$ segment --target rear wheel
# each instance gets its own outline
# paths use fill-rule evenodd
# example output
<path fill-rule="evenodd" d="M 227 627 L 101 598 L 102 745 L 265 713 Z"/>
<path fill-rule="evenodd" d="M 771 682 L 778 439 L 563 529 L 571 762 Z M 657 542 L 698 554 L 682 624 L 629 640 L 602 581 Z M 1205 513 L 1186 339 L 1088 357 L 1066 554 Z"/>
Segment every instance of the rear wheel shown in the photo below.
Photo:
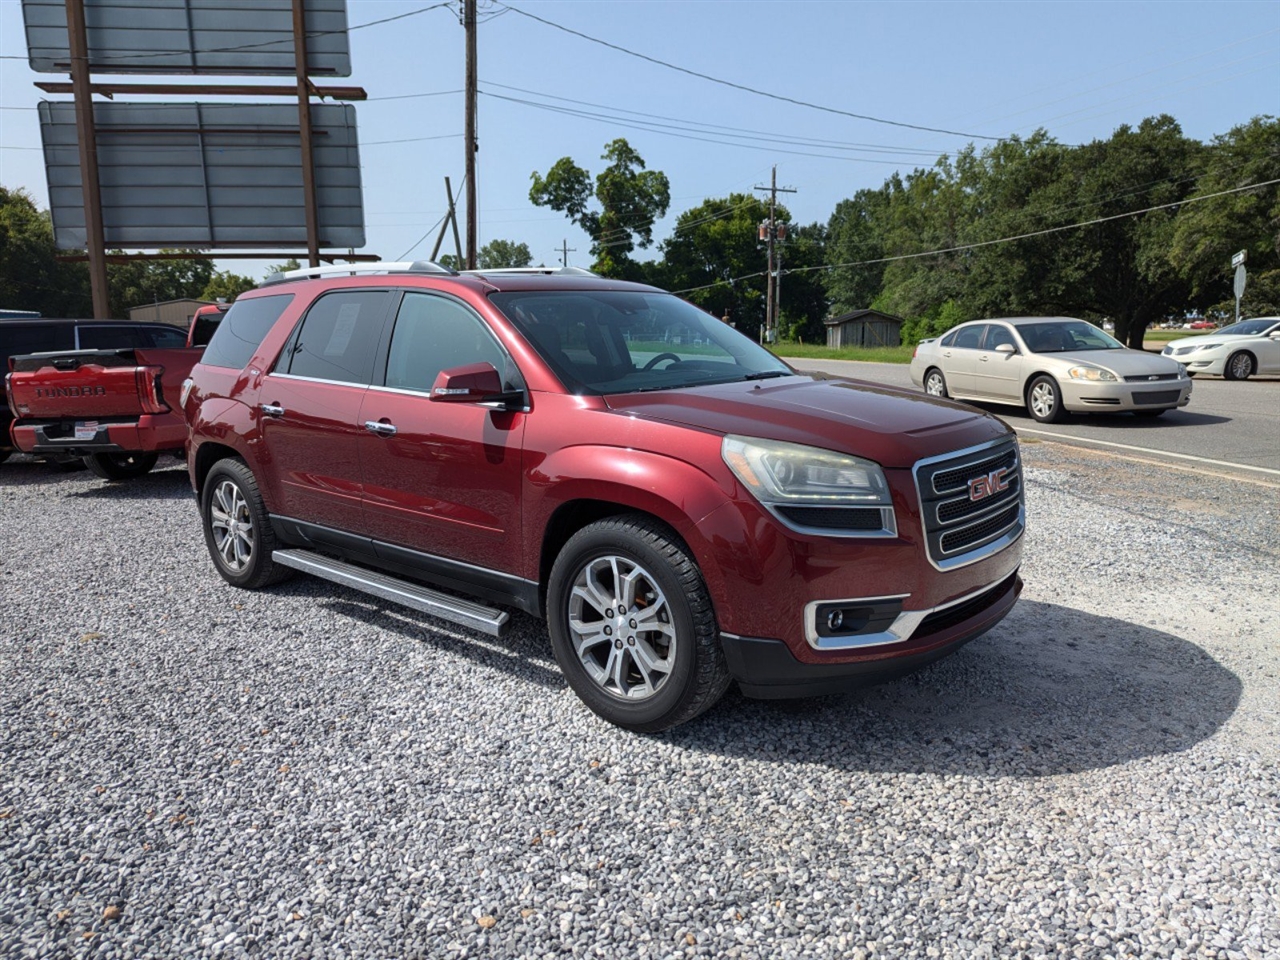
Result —
<path fill-rule="evenodd" d="M 591 710 L 609 722 L 634 731 L 655 732 L 678 725 L 705 711 L 721 697 L 730 681 L 711 604 L 702 575 L 684 547 L 666 527 L 646 517 L 626 516 L 600 521 L 582 529 L 568 541 L 553 565 L 548 588 L 547 613 L 554 654 L 569 684 Z"/>
<path fill-rule="evenodd" d="M 1032 380 L 1027 389 L 1026 400 L 1027 409 L 1035 420 L 1042 423 L 1054 423 L 1062 421 L 1065 417 L 1065 410 L 1062 403 L 1061 392 L 1057 382 L 1049 375 L 1039 375 Z"/>
<path fill-rule="evenodd" d="M 945 377 L 939 369 L 935 368 L 930 368 L 926 373 L 924 379 L 924 388 L 926 393 L 930 396 L 941 398 L 947 398 L 949 395 L 946 384 Z"/>
<path fill-rule="evenodd" d="M 246 464 L 236 459 L 225 459 L 214 465 L 207 476 L 201 494 L 201 514 L 206 543 L 217 570 L 228 583 L 246 589 L 257 589 L 285 579 L 292 571 L 274 562 L 271 556 L 277 541 L 256 481 Z"/>
<path fill-rule="evenodd" d="M 158 453 L 125 452 L 123 453 L 99 453 L 89 455 L 83 458 L 85 466 L 98 477 L 110 481 L 120 481 L 134 478 L 144 475 L 153 469 L 158 459 Z"/>
<path fill-rule="evenodd" d="M 1223 375 L 1226 380 L 1247 380 L 1253 373 L 1255 369 L 1254 357 L 1246 351 L 1240 351 L 1229 356 L 1224 366 Z"/>

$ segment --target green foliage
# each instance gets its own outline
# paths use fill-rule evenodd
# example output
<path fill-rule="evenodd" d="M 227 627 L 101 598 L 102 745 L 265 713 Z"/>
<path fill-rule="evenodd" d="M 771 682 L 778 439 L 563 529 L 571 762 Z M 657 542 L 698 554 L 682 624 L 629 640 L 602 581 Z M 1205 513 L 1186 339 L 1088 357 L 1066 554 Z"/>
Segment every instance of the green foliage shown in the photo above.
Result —
<path fill-rule="evenodd" d="M 263 278 L 268 279 L 276 273 L 283 273 L 296 270 L 301 269 L 301 263 L 295 258 L 291 258 L 282 263 L 269 266 Z"/>
<path fill-rule="evenodd" d="M 544 177 L 535 171 L 531 176 L 533 183 L 529 195 L 532 203 L 563 212 L 591 238 L 595 271 L 610 277 L 632 278 L 637 271 L 630 255 L 636 247 L 646 248 L 652 244 L 652 232 L 655 221 L 666 214 L 670 199 L 669 184 L 666 174 L 645 169 L 644 161 L 625 139 L 619 138 L 608 144 L 602 157 L 609 164 L 596 176 L 593 189 L 590 173 L 567 157 L 557 160 Z M 589 209 L 593 197 L 599 206 L 598 210 Z"/>
<path fill-rule="evenodd" d="M 229 270 L 223 271 L 215 270 L 198 299 L 213 301 L 221 299 L 231 303 L 242 293 L 255 288 L 257 284 L 250 278 L 236 274 Z"/>
<path fill-rule="evenodd" d="M 57 262 L 51 221 L 47 212 L 39 210 L 29 195 L 22 189 L 9 190 L 0 185 L 0 307 L 38 311 L 45 317 L 87 317 L 93 315 L 87 267 L 82 263 Z"/>
<path fill-rule="evenodd" d="M 526 243 L 496 239 L 477 250 L 477 266 L 482 269 L 516 268 L 529 267 L 532 262 L 532 255 Z"/>
<path fill-rule="evenodd" d="M 117 317 L 127 316 L 129 307 L 180 299 L 199 299 L 213 278 L 214 268 L 211 260 L 204 259 L 175 259 L 171 260 L 137 260 L 107 265 L 110 313 Z M 178 253 L 183 251 L 165 250 L 164 253 Z"/>

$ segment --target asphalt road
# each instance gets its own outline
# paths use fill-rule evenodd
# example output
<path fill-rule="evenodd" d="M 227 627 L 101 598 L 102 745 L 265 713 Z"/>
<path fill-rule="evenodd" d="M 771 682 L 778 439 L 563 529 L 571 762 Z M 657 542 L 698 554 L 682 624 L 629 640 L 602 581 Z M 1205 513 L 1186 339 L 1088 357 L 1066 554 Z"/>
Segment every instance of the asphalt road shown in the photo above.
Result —
<path fill-rule="evenodd" d="M 994 404 L 980 405 L 1001 417 L 1021 435 L 1084 444 L 1139 456 L 1152 456 L 1245 477 L 1280 479 L 1280 378 L 1256 379 L 1240 382 L 1197 377 L 1189 406 L 1155 419 L 1143 419 L 1124 414 L 1075 415 L 1062 424 L 1038 424 L 1024 409 Z M 798 369 L 868 380 L 913 390 L 908 365 L 790 358 L 788 362 Z"/>

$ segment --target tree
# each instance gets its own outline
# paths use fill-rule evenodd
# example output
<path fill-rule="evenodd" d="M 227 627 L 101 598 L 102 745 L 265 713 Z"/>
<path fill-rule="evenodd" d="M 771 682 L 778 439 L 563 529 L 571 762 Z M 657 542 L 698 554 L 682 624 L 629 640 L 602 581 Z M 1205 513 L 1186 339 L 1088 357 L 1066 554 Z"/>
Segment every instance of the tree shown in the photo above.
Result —
<path fill-rule="evenodd" d="M 499 239 L 495 239 L 481 247 L 477 253 L 477 266 L 482 269 L 519 268 L 531 266 L 532 256 L 527 244 Z"/>
<path fill-rule="evenodd" d="M 22 189 L 10 190 L 0 185 L 0 304 L 3 308 L 34 310 L 47 317 L 87 317 L 93 315 L 88 270 L 84 264 L 57 261 L 51 220 L 48 213 L 39 209 L 29 195 Z"/>
<path fill-rule="evenodd" d="M 646 248 L 651 245 L 653 224 L 666 213 L 670 200 L 669 183 L 665 173 L 645 169 L 644 161 L 625 139 L 619 138 L 607 145 L 601 157 L 609 163 L 596 177 L 593 189 L 590 172 L 576 165 L 569 157 L 560 158 L 548 171 L 545 177 L 535 171 L 531 176 L 530 201 L 538 206 L 545 206 L 564 213 L 591 238 L 595 271 L 607 276 L 628 278 L 637 272 L 630 255 L 636 247 Z M 599 206 L 598 210 L 589 209 L 593 197 Z"/>
<path fill-rule="evenodd" d="M 1170 257 L 1191 285 L 1197 298 L 1221 301 L 1210 309 L 1229 315 L 1234 315 L 1233 273 L 1229 260 L 1236 251 L 1247 250 L 1249 278 L 1241 306 L 1243 315 L 1262 315 L 1280 312 L 1280 183 L 1186 205 L 1178 212 Z M 1272 117 L 1258 117 L 1215 138 L 1205 151 L 1203 168 L 1190 199 L 1280 178 L 1280 121 Z"/>
<path fill-rule="evenodd" d="M 214 272 L 212 261 L 207 259 L 173 259 L 169 260 L 133 260 L 121 263 L 108 263 L 108 273 L 110 313 L 114 316 L 125 317 L 129 308 L 146 304 L 181 299 L 200 299 Z M 177 253 L 183 251 L 167 250 L 164 253 Z"/>
<path fill-rule="evenodd" d="M 255 288 L 257 284 L 250 278 L 232 273 L 230 270 L 222 271 L 215 270 L 198 299 L 215 301 L 220 299 L 231 302 L 242 293 Z"/>
<path fill-rule="evenodd" d="M 826 258 L 829 264 L 858 264 L 854 266 L 834 266 L 823 274 L 833 315 L 869 307 L 881 291 L 886 264 L 874 262 L 883 258 L 889 199 L 888 184 L 878 190 L 861 189 L 850 199 L 838 203 L 827 224 Z"/>
<path fill-rule="evenodd" d="M 290 258 L 282 263 L 269 266 L 263 279 L 268 279 L 276 273 L 284 273 L 301 269 L 301 263 L 295 258 Z"/>

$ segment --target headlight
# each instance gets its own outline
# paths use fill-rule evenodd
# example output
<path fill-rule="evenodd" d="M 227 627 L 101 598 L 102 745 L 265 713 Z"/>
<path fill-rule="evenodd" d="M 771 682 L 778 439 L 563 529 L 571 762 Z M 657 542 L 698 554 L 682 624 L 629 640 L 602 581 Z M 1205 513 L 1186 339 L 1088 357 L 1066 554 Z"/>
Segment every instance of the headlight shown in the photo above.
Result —
<path fill-rule="evenodd" d="M 857 504 L 891 506 L 891 496 L 881 467 L 874 462 L 818 448 L 783 442 L 729 435 L 722 441 L 722 458 L 736 476 L 762 503 Z"/>
<path fill-rule="evenodd" d="M 1117 382 L 1118 378 L 1109 371 L 1090 366 L 1074 366 L 1068 370 L 1068 374 L 1071 379 L 1080 380 L 1110 382 Z"/>

